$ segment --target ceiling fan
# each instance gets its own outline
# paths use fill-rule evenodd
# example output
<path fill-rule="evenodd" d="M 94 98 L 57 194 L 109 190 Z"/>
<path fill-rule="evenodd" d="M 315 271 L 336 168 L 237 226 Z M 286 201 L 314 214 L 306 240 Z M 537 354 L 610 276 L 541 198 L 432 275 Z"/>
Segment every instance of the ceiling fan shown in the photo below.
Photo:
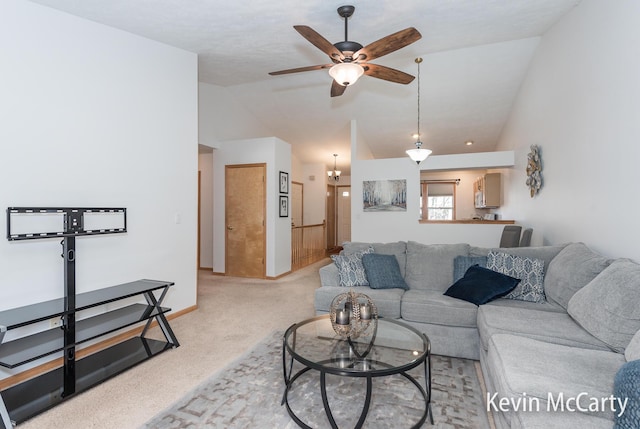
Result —
<path fill-rule="evenodd" d="M 415 28 L 410 27 L 382 38 L 364 47 L 359 42 L 348 41 L 348 20 L 355 10 L 354 6 L 346 5 L 338 8 L 337 12 L 345 20 L 345 40 L 332 44 L 309 26 L 297 25 L 293 28 L 315 46 L 328 55 L 332 63 L 284 70 L 269 73 L 271 76 L 324 69 L 329 69 L 329 73 L 333 79 L 331 89 L 331 97 L 339 96 L 343 94 L 347 86 L 354 84 L 360 76 L 365 75 L 397 83 L 407 84 L 414 80 L 414 76 L 392 68 L 367 62 L 402 48 L 420 39 L 421 35 Z"/>

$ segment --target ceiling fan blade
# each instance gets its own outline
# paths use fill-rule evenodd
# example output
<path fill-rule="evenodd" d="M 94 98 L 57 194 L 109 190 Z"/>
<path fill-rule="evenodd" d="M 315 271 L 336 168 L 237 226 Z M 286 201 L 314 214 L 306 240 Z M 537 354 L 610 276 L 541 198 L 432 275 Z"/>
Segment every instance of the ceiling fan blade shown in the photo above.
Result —
<path fill-rule="evenodd" d="M 343 86 L 339 84 L 334 80 L 332 80 L 331 93 L 331 97 L 341 96 L 345 91 L 347 86 Z"/>
<path fill-rule="evenodd" d="M 407 84 L 413 81 L 415 77 L 411 75 L 401 71 L 395 69 L 380 65 L 368 63 L 363 63 L 365 64 L 360 64 L 365 68 L 364 74 L 372 77 L 381 79 L 397 83 Z"/>
<path fill-rule="evenodd" d="M 354 54 L 353 58 L 357 60 L 364 60 L 369 61 L 400 49 L 420 39 L 422 35 L 414 28 L 409 26 L 409 28 L 402 30 L 375 41 L 359 50 Z M 365 55 L 361 58 L 359 58 L 360 55 Z"/>
<path fill-rule="evenodd" d="M 343 60 L 344 56 L 340 50 L 339 50 L 332 44 L 322 36 L 310 27 L 302 25 L 297 25 L 293 27 L 297 31 L 310 42 L 329 56 L 333 60 L 338 62 Z"/>
<path fill-rule="evenodd" d="M 294 73 L 309 71 L 319 70 L 329 68 L 333 66 L 335 64 L 327 64 L 323 65 L 319 65 L 303 67 L 291 69 L 281 70 L 282 71 L 268 72 L 270 73 L 268 74 L 273 76 L 278 75 Z"/>

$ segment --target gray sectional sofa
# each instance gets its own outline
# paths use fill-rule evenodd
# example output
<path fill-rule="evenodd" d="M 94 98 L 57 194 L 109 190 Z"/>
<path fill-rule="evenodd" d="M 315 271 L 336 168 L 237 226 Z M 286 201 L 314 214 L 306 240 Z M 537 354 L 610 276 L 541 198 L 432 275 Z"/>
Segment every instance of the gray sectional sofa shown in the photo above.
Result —
<path fill-rule="evenodd" d="M 539 247 L 496 249 L 481 248 L 463 244 L 426 245 L 410 241 L 390 243 L 345 243 L 341 256 L 359 256 L 363 251 L 395 256 L 408 289 L 361 286 L 341 287 L 340 274 L 335 263 L 320 268 L 321 286 L 315 293 L 316 314 L 327 314 L 333 297 L 350 289 L 366 294 L 377 304 L 379 316 L 397 319 L 415 327 L 429 336 L 434 354 L 479 360 L 488 389 L 486 401 L 499 428 L 611 428 L 622 407 L 614 396 L 614 377 L 627 362 L 640 363 L 640 326 L 640 265 L 627 259 L 609 259 L 595 253 L 582 243 Z M 444 294 L 469 265 L 506 254 L 518 261 L 536 261 L 545 268 L 539 281 L 542 295 L 530 300 L 499 298 L 479 306 Z M 636 398 L 625 404 L 625 418 L 633 413 L 640 420 L 637 390 Z"/>

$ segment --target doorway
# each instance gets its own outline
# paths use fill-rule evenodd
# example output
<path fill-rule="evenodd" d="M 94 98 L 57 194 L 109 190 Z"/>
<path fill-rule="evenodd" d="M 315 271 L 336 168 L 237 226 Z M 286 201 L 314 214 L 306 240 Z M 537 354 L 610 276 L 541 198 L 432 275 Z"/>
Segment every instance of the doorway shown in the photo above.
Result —
<path fill-rule="evenodd" d="M 266 278 L 266 228 L 265 224 L 266 214 L 266 164 L 245 164 L 243 165 L 226 165 L 225 170 L 225 273 L 228 276 L 258 278 Z"/>
<path fill-rule="evenodd" d="M 303 209 L 304 187 L 303 183 L 292 181 L 291 206 L 291 218 L 292 226 L 304 226 Z"/>
<path fill-rule="evenodd" d="M 330 251 L 337 249 L 339 250 L 341 245 L 346 241 L 351 241 L 351 189 L 350 185 L 338 186 L 327 185 L 327 249 Z"/>

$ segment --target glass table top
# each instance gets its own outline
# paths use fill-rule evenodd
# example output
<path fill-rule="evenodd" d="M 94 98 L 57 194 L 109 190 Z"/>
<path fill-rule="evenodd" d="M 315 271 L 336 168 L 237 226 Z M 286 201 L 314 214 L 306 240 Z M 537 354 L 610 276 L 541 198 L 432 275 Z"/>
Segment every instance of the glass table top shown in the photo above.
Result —
<path fill-rule="evenodd" d="M 285 334 L 285 345 L 290 353 L 299 361 L 312 368 L 356 376 L 365 374 L 370 375 L 381 375 L 398 372 L 415 366 L 424 361 L 430 349 L 429 339 L 413 327 L 391 319 L 378 318 L 375 336 L 371 328 L 365 335 L 353 340 L 344 339 L 334 331 L 328 314 L 303 321 L 290 327 Z"/>

